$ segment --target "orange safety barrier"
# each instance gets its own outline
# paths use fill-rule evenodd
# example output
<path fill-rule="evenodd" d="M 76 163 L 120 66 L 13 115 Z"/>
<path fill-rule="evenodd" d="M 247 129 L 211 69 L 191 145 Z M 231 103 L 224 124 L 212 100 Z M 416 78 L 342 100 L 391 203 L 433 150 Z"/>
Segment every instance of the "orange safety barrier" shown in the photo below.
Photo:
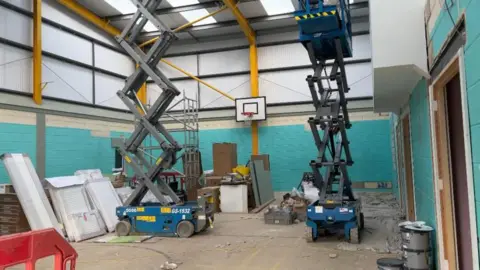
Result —
<path fill-rule="evenodd" d="M 26 270 L 35 270 L 35 264 L 37 260 L 51 256 L 55 256 L 54 261 L 54 270 L 74 270 L 78 255 L 76 251 L 55 229 L 51 228 L 52 229 L 47 229 L 9 235 L 0 237 L 0 270 L 3 270 L 9 267 L 20 264 L 26 264 Z M 69 268 L 66 267 L 70 264 Z"/>

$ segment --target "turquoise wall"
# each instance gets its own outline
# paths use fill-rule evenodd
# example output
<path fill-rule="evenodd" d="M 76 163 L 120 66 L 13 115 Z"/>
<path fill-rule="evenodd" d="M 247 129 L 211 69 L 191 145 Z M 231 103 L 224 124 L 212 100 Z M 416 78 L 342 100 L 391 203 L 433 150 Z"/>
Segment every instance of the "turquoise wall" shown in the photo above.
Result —
<path fill-rule="evenodd" d="M 100 137 L 92 136 L 90 130 L 84 129 L 53 127 L 46 127 L 46 177 L 71 175 L 77 170 L 82 169 L 99 168 L 106 174 L 110 173 L 114 163 L 114 153 L 110 143 L 110 137 Z M 298 185 L 304 171 L 310 171 L 309 161 L 318 156 L 310 130 L 305 130 L 305 125 L 280 126 L 259 127 L 260 153 L 270 154 L 271 162 L 272 178 L 275 191 L 287 191 Z M 392 160 L 388 120 L 355 121 L 352 127 L 348 132 L 352 154 L 355 164 L 348 170 L 352 181 L 392 181 Z M 212 143 L 230 142 L 238 144 L 238 164 L 246 164 L 250 157 L 251 149 L 251 134 L 249 128 L 201 130 L 199 136 L 204 170 L 213 169 L 212 148 Z M 35 163 L 35 126 L 7 124 L 0 124 L 0 152 L 24 152 L 29 154 Z M 2 182 L 8 182 L 8 177 L 0 166 L 0 178 Z M 129 133 L 119 132 L 111 132 L 111 137 L 129 136 Z M 183 143 L 183 133 L 172 133 L 179 143 Z M 174 168 L 182 171 L 182 165 L 180 161 Z M 155 157 L 160 153 L 154 151 Z M 127 171 L 132 174 L 131 168 Z"/>
<path fill-rule="evenodd" d="M 474 182 L 476 211 L 477 225 L 477 233 L 480 234 L 480 101 L 480 15 L 480 0 L 456 0 L 451 10 L 454 21 L 458 18 L 458 8 L 460 8 L 460 13 L 465 11 L 467 41 L 464 48 L 465 62 L 465 73 L 470 126 L 470 131 Z M 431 34 L 435 56 L 437 55 L 442 45 L 446 40 L 448 34 L 452 28 L 452 23 L 447 12 L 443 10 L 435 22 L 434 30 Z M 450 3 L 451 0 L 446 1 Z"/>
<path fill-rule="evenodd" d="M 77 170 L 99 168 L 105 173 L 110 173 L 114 163 L 114 154 L 111 147 L 110 138 L 106 137 L 102 137 L 92 136 L 90 130 L 73 128 L 51 127 L 46 127 L 46 177 L 51 177 L 71 175 Z"/>
<path fill-rule="evenodd" d="M 304 171 L 311 171 L 309 164 L 310 160 L 315 159 L 318 153 L 315 146 L 311 131 L 305 129 L 305 125 L 291 125 L 289 126 L 278 126 L 260 127 L 259 131 L 260 141 L 260 152 L 266 154 L 270 154 L 273 186 L 276 191 L 288 191 L 298 186 Z M 346 132 L 351 143 L 350 146 L 352 157 L 355 163 L 349 170 L 350 177 L 354 182 L 369 181 L 384 181 L 388 182 L 392 180 L 392 156 L 390 148 L 389 120 L 372 120 L 370 121 L 361 121 L 353 122 L 352 128 Z"/>
<path fill-rule="evenodd" d="M 428 91 L 426 80 L 420 80 L 417 84 L 412 93 L 409 104 L 410 108 L 410 125 L 413 172 L 415 200 L 416 219 L 424 221 L 435 229 L 437 228 L 436 217 L 433 172 L 432 149 L 431 143 L 430 122 L 429 114 Z M 433 238 L 434 243 L 436 243 L 435 235 L 434 233 Z"/>
<path fill-rule="evenodd" d="M 0 123 L 0 154 L 9 153 L 24 153 L 28 154 L 34 165 L 36 164 L 36 126 L 32 125 L 27 125 L 4 123 Z M 0 184 L 10 183 L 8 175 L 4 167 L 3 162 L 0 162 Z"/>

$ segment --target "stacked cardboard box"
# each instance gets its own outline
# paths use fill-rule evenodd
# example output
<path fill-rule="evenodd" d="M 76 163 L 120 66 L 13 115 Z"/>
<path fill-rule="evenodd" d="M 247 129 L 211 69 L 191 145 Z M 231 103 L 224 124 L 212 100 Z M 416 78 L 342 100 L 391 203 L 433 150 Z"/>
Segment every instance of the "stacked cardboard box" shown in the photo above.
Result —
<path fill-rule="evenodd" d="M 0 194 L 0 235 L 5 235 L 29 231 L 30 229 L 27 218 L 24 213 L 21 205 L 18 199 L 16 194 L 12 193 L 7 193 L 3 194 Z"/>
<path fill-rule="evenodd" d="M 237 167 L 237 145 L 233 143 L 213 143 L 213 168 L 214 172 L 213 172 L 215 176 L 224 176 L 232 172 L 233 168 Z"/>

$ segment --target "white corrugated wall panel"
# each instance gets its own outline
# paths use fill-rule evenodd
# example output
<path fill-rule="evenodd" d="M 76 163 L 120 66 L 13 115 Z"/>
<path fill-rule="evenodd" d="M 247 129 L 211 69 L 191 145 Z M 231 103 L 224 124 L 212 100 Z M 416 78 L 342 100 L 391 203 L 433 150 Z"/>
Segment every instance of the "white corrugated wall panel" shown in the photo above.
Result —
<path fill-rule="evenodd" d="M 182 44 L 176 42 L 175 45 L 169 48 L 167 54 L 180 53 L 205 50 L 215 49 L 228 48 L 243 45 L 248 45 L 248 41 L 244 37 L 237 39 L 231 39 L 219 41 L 201 42 L 196 42 L 198 41 L 188 43 L 182 40 Z"/>
<path fill-rule="evenodd" d="M 250 96 L 250 79 L 249 75 L 236 75 L 238 76 L 221 77 L 217 78 L 205 79 L 208 83 L 236 98 L 246 97 Z M 201 84 L 200 87 L 200 108 L 211 108 L 226 107 L 230 107 L 235 105 L 234 101 L 229 99 L 209 88 Z"/>
<path fill-rule="evenodd" d="M 291 102 L 310 101 L 311 97 L 307 84 L 305 80 L 306 76 L 312 73 L 311 69 L 304 69 L 300 70 L 296 70 L 264 73 L 260 74 L 259 79 L 260 96 L 266 96 L 266 100 L 267 104 Z"/>
<path fill-rule="evenodd" d="M 199 57 L 199 74 L 202 75 L 224 73 L 232 72 L 247 71 L 250 69 L 249 58 L 249 49 L 243 49 L 241 50 L 234 50 L 223 52 L 221 52 L 202 54 Z"/>
<path fill-rule="evenodd" d="M 308 65 L 311 63 L 307 52 L 301 43 L 295 43 L 293 44 L 288 44 L 262 47 L 258 48 L 258 55 L 259 69 L 264 69 L 288 67 L 304 65 Z M 370 35 L 362 35 L 360 36 L 354 36 L 352 41 L 353 47 L 353 57 L 345 59 L 347 60 L 362 59 L 367 59 L 371 58 L 371 52 Z"/>
<path fill-rule="evenodd" d="M 305 48 L 299 42 L 294 44 L 289 44 L 272 46 L 262 47 L 258 48 L 258 61 L 259 69 L 265 69 L 287 67 L 303 65 L 307 65 L 311 63 L 310 62 L 308 54 Z"/>
<path fill-rule="evenodd" d="M 114 46 L 118 46 L 114 39 L 109 36 L 103 31 L 90 24 L 86 23 L 86 21 L 70 11 L 54 0 L 42 0 L 42 15 L 43 17 L 51 20 L 89 36 L 95 39 L 109 44 Z"/>
<path fill-rule="evenodd" d="M 1 37 L 23 44 L 32 46 L 33 26 L 31 18 L 25 16 L 2 7 L 0 7 L 0 37 Z"/>
<path fill-rule="evenodd" d="M 32 0 L 6 0 L 6 2 L 14 5 L 24 9 L 27 10 L 31 11 L 32 9 Z"/>
<path fill-rule="evenodd" d="M 300 70 L 296 70 L 264 73 L 259 75 L 260 94 L 266 96 L 267 104 L 305 101 L 311 101 L 311 95 L 305 78 L 313 73 L 311 69 L 302 69 Z M 372 75 L 372 68 L 371 63 L 363 63 L 361 64 L 352 64 L 346 66 L 347 80 L 351 90 L 346 96 L 350 98 L 357 97 L 365 97 L 373 95 Z M 336 82 L 330 82 L 332 88 L 337 88 Z M 326 70 L 329 72 L 330 68 Z"/>
<path fill-rule="evenodd" d="M 80 62 L 87 64 L 92 65 L 92 43 L 84 39 L 45 24 L 42 24 L 42 49 L 51 53 Z"/>
<path fill-rule="evenodd" d="M 372 55 L 372 52 L 370 39 L 370 35 L 361 35 L 357 36 L 353 36 L 352 38 L 353 50 L 353 56 L 352 58 L 348 58 L 345 60 L 358 59 L 370 59 Z"/>
<path fill-rule="evenodd" d="M 183 98 L 183 93 L 185 90 L 185 94 L 188 98 L 195 99 L 197 98 L 198 88 L 198 83 L 193 80 L 183 80 L 179 81 L 172 82 L 177 88 L 181 93 L 180 95 L 176 96 L 174 100 L 171 104 L 169 108 L 173 110 L 182 110 L 184 107 L 182 102 L 174 107 L 170 107 Z M 153 105 L 163 91 L 154 83 L 148 83 L 147 86 L 147 105 Z"/>
<path fill-rule="evenodd" d="M 27 51 L 8 46 L 4 44 L 0 44 L 0 88 L 2 88 L 29 93 L 32 93 L 32 53 Z"/>
<path fill-rule="evenodd" d="M 41 93 L 46 96 L 87 103 L 92 103 L 93 98 L 92 71 L 88 69 L 83 68 L 63 62 L 46 57 L 44 57 L 43 60 L 42 82 L 47 84 Z"/>
<path fill-rule="evenodd" d="M 120 109 L 127 109 L 126 105 L 123 102 L 116 94 L 119 90 L 122 90 L 126 82 L 122 79 L 100 73 L 95 73 L 95 100 L 97 105 L 115 108 Z"/>
<path fill-rule="evenodd" d="M 132 61 L 130 57 L 98 45 L 95 45 L 95 66 L 99 68 L 103 69 L 123 75 L 128 76 L 132 74 L 135 69 L 135 65 L 133 61 Z"/>
<path fill-rule="evenodd" d="M 189 55 L 187 56 L 183 56 L 167 58 L 164 59 L 168 61 L 186 71 L 192 74 L 197 76 L 198 75 L 197 64 L 197 56 L 195 55 Z M 180 72 L 166 64 L 162 62 L 160 62 L 158 66 L 161 71 L 169 78 L 187 77 L 186 75 Z"/>

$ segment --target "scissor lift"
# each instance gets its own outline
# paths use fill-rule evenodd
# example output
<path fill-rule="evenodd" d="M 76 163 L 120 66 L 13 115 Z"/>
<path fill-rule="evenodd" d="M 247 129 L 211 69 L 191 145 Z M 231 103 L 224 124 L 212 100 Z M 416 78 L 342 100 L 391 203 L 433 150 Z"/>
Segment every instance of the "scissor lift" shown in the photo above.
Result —
<path fill-rule="evenodd" d="M 137 177 L 138 183 L 134 191 L 125 202 L 124 206 L 116 208 L 116 213 L 119 218 L 116 228 L 117 235 L 126 235 L 135 232 L 172 236 L 189 237 L 194 233 L 206 229 L 213 221 L 213 213 L 210 206 L 204 197 L 199 197 L 197 202 L 182 202 L 171 188 L 159 177 L 160 173 L 173 167 L 177 160 L 177 154 L 182 148 L 159 121 L 174 99 L 180 92 L 157 67 L 159 62 L 170 46 L 177 38 L 175 33 L 153 15 L 162 0 L 131 0 L 138 9 L 121 34 L 115 39 L 136 62 L 139 66 L 131 76 L 129 76 L 123 89 L 117 92 L 117 94 L 137 119 L 134 131 L 128 139 L 112 139 L 112 147 L 116 148 L 130 166 L 131 165 Z M 164 91 L 147 111 L 136 94 L 149 76 Z M 135 42 L 147 22 L 152 23 L 161 33 L 159 37 L 147 52 L 142 51 Z M 149 134 L 158 142 L 162 152 L 152 165 L 148 160 L 139 148 Z M 141 203 L 149 189 L 159 202 L 155 203 Z"/>
<path fill-rule="evenodd" d="M 351 187 L 351 183 L 346 167 L 353 165 L 346 130 L 351 127 L 345 95 L 349 90 L 345 69 L 344 57 L 352 57 L 351 38 L 351 27 L 348 1 L 340 0 L 334 5 L 325 5 L 323 0 L 299 0 L 301 10 L 296 12 L 295 17 L 300 29 L 300 40 L 308 52 L 315 73 L 306 78 L 317 114 L 308 120 L 318 152 L 318 158 L 310 162 L 314 177 L 314 186 L 319 189 L 319 200 L 311 204 L 307 209 L 307 217 L 305 234 L 307 241 L 315 241 L 322 232 L 340 229 L 344 231 L 346 239 L 353 243 L 358 243 L 360 239 L 359 229 L 363 229 L 363 215 L 361 211 L 361 202 L 354 197 Z M 327 60 L 333 60 L 333 64 L 327 64 Z M 327 66 L 331 66 L 331 70 L 327 73 Z M 336 83 L 337 88 L 333 88 L 332 83 Z"/>

